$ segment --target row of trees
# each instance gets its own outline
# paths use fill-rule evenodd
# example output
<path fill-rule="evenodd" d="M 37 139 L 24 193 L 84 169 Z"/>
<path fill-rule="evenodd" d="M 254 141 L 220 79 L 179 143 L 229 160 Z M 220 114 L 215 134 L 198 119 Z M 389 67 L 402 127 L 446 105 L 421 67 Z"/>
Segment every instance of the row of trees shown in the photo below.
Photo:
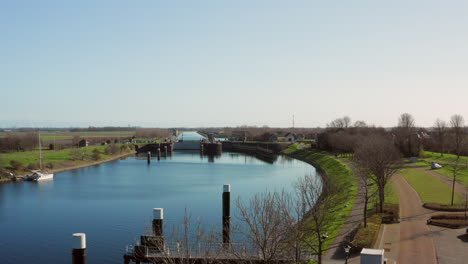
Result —
<path fill-rule="evenodd" d="M 448 122 L 437 118 L 433 127 L 428 129 L 417 127 L 414 117 L 408 113 L 404 113 L 399 117 L 397 126 L 390 129 L 379 128 L 374 126 L 368 126 L 362 121 L 356 121 L 353 125 L 349 117 L 338 118 L 334 120 L 327 125 L 327 130 L 319 134 L 318 148 L 330 151 L 352 155 L 358 143 L 367 137 L 372 134 L 377 134 L 390 137 L 393 142 L 403 155 L 407 157 L 419 156 L 421 148 L 436 151 L 442 153 L 451 153 L 456 154 L 457 158 L 461 155 L 468 154 L 467 133 L 463 116 L 459 115 L 453 115 Z"/>
<path fill-rule="evenodd" d="M 37 148 L 39 143 L 38 140 L 38 136 L 37 132 L 29 131 L 21 134 L 15 133 L 7 133 L 4 137 L 0 137 L 0 153 L 3 153 L 19 151 L 27 151 L 32 150 Z"/>

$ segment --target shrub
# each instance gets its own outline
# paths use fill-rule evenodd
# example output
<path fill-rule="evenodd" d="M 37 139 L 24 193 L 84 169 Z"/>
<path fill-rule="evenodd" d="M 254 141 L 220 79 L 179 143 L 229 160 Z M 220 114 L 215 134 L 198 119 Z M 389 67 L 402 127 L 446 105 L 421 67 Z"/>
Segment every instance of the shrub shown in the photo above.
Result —
<path fill-rule="evenodd" d="M 364 248 L 371 248 L 375 242 L 377 238 L 380 228 L 382 221 L 382 217 L 380 214 L 376 214 L 368 218 L 368 227 L 360 226 L 360 227 L 351 243 L 352 245 L 352 249 L 353 253 L 356 252 L 360 252 Z"/>
<path fill-rule="evenodd" d="M 119 148 L 115 144 L 111 144 L 106 148 L 105 153 L 108 155 L 114 155 L 118 153 L 119 152 Z"/>
<path fill-rule="evenodd" d="M 424 203 L 423 206 L 424 207 L 428 209 L 439 211 L 458 212 L 465 211 L 465 209 L 464 205 L 456 204 L 452 206 L 450 205 L 434 203 Z"/>
<path fill-rule="evenodd" d="M 70 156 L 71 160 L 83 160 L 84 158 L 84 154 L 80 149 L 76 148 L 70 150 Z"/>
<path fill-rule="evenodd" d="M 101 153 L 96 147 L 92 152 L 92 156 L 93 160 L 97 161 L 98 160 L 101 158 Z"/>
<path fill-rule="evenodd" d="M 382 219 L 382 222 L 388 224 L 386 223 L 391 223 L 398 222 L 399 218 L 399 204 L 393 204 L 385 203 L 384 205 L 383 212 L 384 210 L 384 215 Z"/>
<path fill-rule="evenodd" d="M 24 165 L 19 161 L 15 160 L 11 160 L 10 163 L 11 168 L 15 170 L 19 170 L 24 168 Z"/>
<path fill-rule="evenodd" d="M 27 168 L 30 170 L 35 170 L 39 169 L 39 164 L 37 163 L 32 163 L 28 164 Z"/>
<path fill-rule="evenodd" d="M 54 168 L 54 164 L 51 162 L 49 162 L 44 166 L 49 169 L 53 169 Z"/>
<path fill-rule="evenodd" d="M 431 216 L 431 219 L 453 219 L 464 220 L 465 218 L 464 212 L 460 214 L 439 214 Z"/>

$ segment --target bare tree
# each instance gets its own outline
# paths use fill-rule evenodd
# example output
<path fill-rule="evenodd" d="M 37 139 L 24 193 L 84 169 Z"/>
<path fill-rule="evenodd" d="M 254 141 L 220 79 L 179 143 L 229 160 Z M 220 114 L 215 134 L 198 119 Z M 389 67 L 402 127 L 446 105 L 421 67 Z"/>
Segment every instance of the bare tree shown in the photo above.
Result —
<path fill-rule="evenodd" d="M 455 153 L 457 157 L 457 161 L 461 155 L 461 151 L 465 140 L 466 134 L 465 129 L 464 120 L 463 116 L 456 114 L 451 117 L 450 123 L 454 139 Z"/>
<path fill-rule="evenodd" d="M 239 219 L 245 227 L 241 231 L 247 241 L 251 243 L 255 249 L 259 251 L 261 259 L 266 263 L 271 263 L 281 255 L 281 248 L 285 243 L 287 241 L 285 232 L 286 224 L 282 216 L 283 211 L 282 208 L 285 208 L 279 203 L 284 199 L 280 197 L 280 193 L 267 191 L 263 193 L 257 194 L 249 201 L 248 205 L 243 204 L 240 198 L 235 202 L 240 214 Z"/>
<path fill-rule="evenodd" d="M 412 115 L 408 113 L 404 113 L 400 115 L 398 122 L 398 128 L 401 134 L 400 137 L 402 137 L 402 140 L 406 141 L 408 149 L 408 153 L 411 157 L 412 156 L 414 155 L 413 148 L 412 136 L 414 132 L 415 128 L 415 121 Z"/>
<path fill-rule="evenodd" d="M 383 205 L 385 201 L 385 186 L 393 175 L 401 166 L 401 157 L 400 152 L 396 149 L 391 140 L 385 137 L 378 135 L 373 135 L 360 142 L 355 152 L 355 158 L 361 168 L 365 168 L 368 172 L 369 179 L 376 184 L 379 198 L 379 211 L 383 213 Z"/>
<path fill-rule="evenodd" d="M 367 227 L 367 214 L 369 201 L 376 195 L 376 191 L 372 192 L 371 185 L 372 187 L 373 183 L 370 183 L 371 173 L 372 173 L 369 169 L 360 167 L 358 169 L 358 173 L 359 179 L 361 182 L 360 186 L 361 186 L 359 189 L 362 194 L 364 198 L 364 202 L 363 217 L 364 227 Z"/>
<path fill-rule="evenodd" d="M 340 200 L 336 194 L 342 192 L 342 187 L 333 182 L 327 181 L 327 177 L 320 178 L 308 175 L 298 180 L 295 186 L 296 192 L 296 203 L 295 210 L 300 217 L 297 223 L 300 234 L 300 241 L 302 247 L 311 253 L 317 255 L 318 264 L 322 263 L 322 256 L 325 249 L 324 244 L 328 237 L 328 232 L 334 220 L 332 216 L 331 212 L 342 206 L 345 202 Z"/>
<path fill-rule="evenodd" d="M 456 182 L 457 177 L 461 174 L 464 167 L 459 161 L 459 159 L 458 158 L 448 165 L 449 170 L 452 176 L 452 186 L 451 201 L 451 205 L 455 204 L 454 203 L 455 184 Z"/>
<path fill-rule="evenodd" d="M 341 118 L 338 118 L 334 120 L 328 124 L 327 123 L 327 127 L 334 129 L 340 130 L 348 128 L 350 125 L 351 121 L 350 117 L 346 116 L 345 116 Z"/>
<path fill-rule="evenodd" d="M 445 121 L 438 118 L 437 118 L 435 122 L 434 127 L 436 131 L 437 135 L 437 144 L 439 148 L 439 152 L 441 153 L 441 156 L 443 156 L 445 149 L 444 150 L 445 144 L 445 139 L 447 132 L 447 125 Z"/>
<path fill-rule="evenodd" d="M 354 122 L 353 127 L 359 128 L 363 128 L 367 127 L 367 123 L 366 125 L 365 121 L 358 120 Z"/>

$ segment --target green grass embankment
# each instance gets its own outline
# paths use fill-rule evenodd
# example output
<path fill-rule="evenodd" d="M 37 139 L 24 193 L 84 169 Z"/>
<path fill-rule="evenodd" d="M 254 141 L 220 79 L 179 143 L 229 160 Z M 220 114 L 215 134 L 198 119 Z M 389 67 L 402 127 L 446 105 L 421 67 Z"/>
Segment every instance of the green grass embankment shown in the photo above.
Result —
<path fill-rule="evenodd" d="M 457 157 L 456 155 L 450 154 L 445 154 L 444 152 L 443 156 L 441 153 L 426 151 L 422 151 L 423 157 L 420 157 L 429 160 L 438 161 L 442 163 L 450 163 L 455 161 Z M 464 165 L 468 164 L 468 157 L 466 156 L 460 156 L 459 161 L 461 163 L 466 164 Z"/>
<path fill-rule="evenodd" d="M 442 168 L 436 170 L 436 172 L 449 178 L 453 180 L 453 173 L 450 167 L 451 163 L 453 163 L 456 159 L 456 155 L 450 154 L 445 154 L 441 157 L 440 153 L 424 151 L 424 160 L 419 161 L 411 164 L 415 165 L 430 168 L 432 160 L 442 165 Z M 459 164 L 461 167 L 460 174 L 456 176 L 456 181 L 463 185 L 468 187 L 468 157 L 464 156 L 460 156 Z"/>
<path fill-rule="evenodd" d="M 308 149 L 299 149 L 299 144 L 293 144 L 283 152 L 295 158 L 302 160 L 311 164 L 323 171 L 330 182 L 332 182 L 344 189 L 340 193 L 334 194 L 336 199 L 339 201 L 343 201 L 343 203 L 331 209 L 329 219 L 332 219 L 326 228 L 330 239 L 325 242 L 324 248 L 328 249 L 336 236 L 337 236 L 346 220 L 349 216 L 354 205 L 357 194 L 357 190 L 358 182 L 353 172 L 346 164 L 323 153 L 322 153 Z M 346 208 L 345 204 L 349 204 Z"/>
<path fill-rule="evenodd" d="M 399 172 L 408 182 L 416 191 L 419 195 L 423 202 L 428 203 L 450 204 L 452 191 L 450 187 L 438 179 L 419 170 L 414 168 L 404 168 Z M 454 200 L 454 204 L 461 204 L 464 200 L 459 194 L 455 193 Z"/>
<path fill-rule="evenodd" d="M 52 150 L 43 150 L 42 152 L 43 166 L 50 171 L 60 171 L 93 165 L 112 160 L 121 156 L 133 153 L 131 150 L 126 149 L 122 151 L 120 148 L 121 144 L 118 144 L 119 151 L 112 155 L 106 155 L 106 148 L 110 145 L 100 146 L 90 146 L 85 148 L 73 149 L 66 149 L 54 151 Z M 6 153 L 0 154 L 0 168 L 12 169 L 10 161 L 14 160 L 20 162 L 24 168 L 13 171 L 15 175 L 25 175 L 29 173 L 28 165 L 33 164 L 39 164 L 39 150 L 34 151 L 30 151 Z M 81 154 L 81 159 L 73 159 L 72 152 L 78 150 Z M 99 159 L 95 159 L 93 152 L 96 148 L 99 152 Z"/>

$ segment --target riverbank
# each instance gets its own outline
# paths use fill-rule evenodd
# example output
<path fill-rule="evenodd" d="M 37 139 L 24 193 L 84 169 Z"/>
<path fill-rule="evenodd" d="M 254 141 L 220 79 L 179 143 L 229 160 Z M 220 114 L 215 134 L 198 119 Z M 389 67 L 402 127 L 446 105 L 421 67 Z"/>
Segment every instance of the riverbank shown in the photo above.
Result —
<path fill-rule="evenodd" d="M 325 249 L 338 248 L 342 242 L 339 237 L 340 232 L 344 226 L 346 221 L 350 215 L 355 203 L 358 192 L 358 181 L 353 172 L 347 165 L 340 161 L 321 152 L 308 149 L 298 149 L 293 145 L 283 153 L 293 158 L 303 161 L 312 165 L 318 170 L 323 178 L 338 185 L 343 191 L 337 194 L 334 194 L 334 199 L 338 200 L 343 202 L 342 206 L 338 206 L 330 211 L 330 219 L 335 219 L 329 223 L 327 227 L 328 238 L 325 243 Z"/>
<path fill-rule="evenodd" d="M 45 169 L 47 172 L 54 173 L 78 169 L 86 167 L 95 166 L 104 163 L 110 162 L 136 154 L 135 150 L 130 152 L 121 153 L 114 155 L 106 155 L 99 160 L 66 160 L 59 162 L 54 163 L 54 168 Z M 10 178 L 4 178 L 0 179 L 0 183 L 4 183 L 11 182 L 17 180 L 22 180 L 22 178 L 29 173 L 31 173 L 26 170 L 16 172 L 14 177 Z"/>

